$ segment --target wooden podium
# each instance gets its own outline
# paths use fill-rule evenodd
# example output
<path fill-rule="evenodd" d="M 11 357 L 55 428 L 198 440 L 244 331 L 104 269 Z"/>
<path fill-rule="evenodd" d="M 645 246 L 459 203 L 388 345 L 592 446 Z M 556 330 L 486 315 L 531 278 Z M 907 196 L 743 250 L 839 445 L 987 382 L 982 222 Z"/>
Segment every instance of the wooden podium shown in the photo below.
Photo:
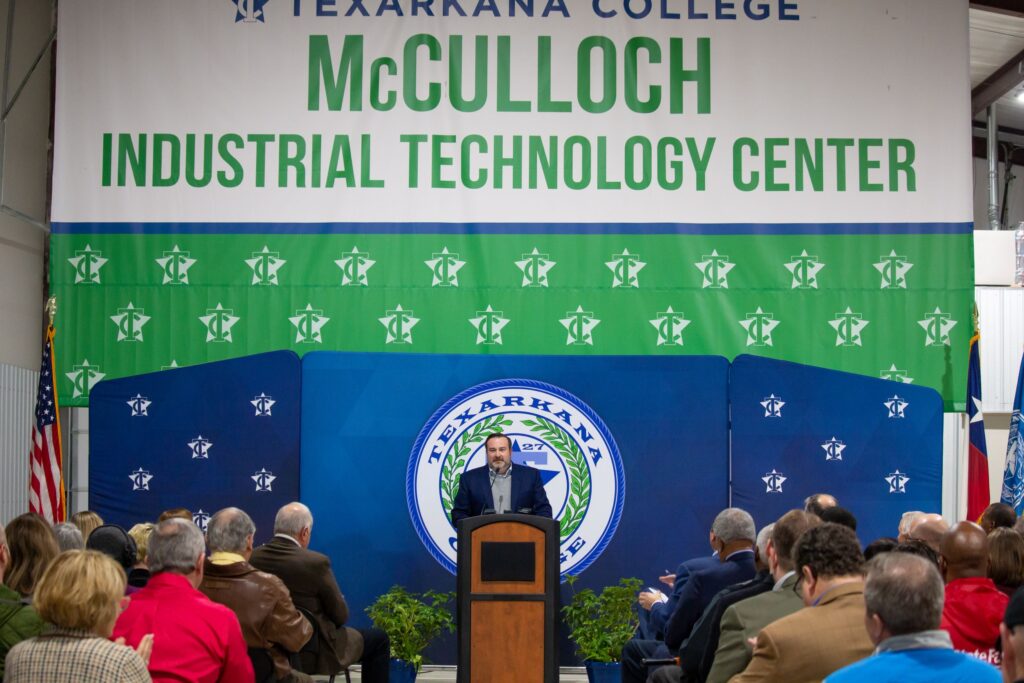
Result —
<path fill-rule="evenodd" d="M 557 635 L 559 575 L 559 524 L 550 518 L 519 514 L 492 514 L 463 519 L 458 524 L 458 683 L 555 683 L 558 679 Z"/>

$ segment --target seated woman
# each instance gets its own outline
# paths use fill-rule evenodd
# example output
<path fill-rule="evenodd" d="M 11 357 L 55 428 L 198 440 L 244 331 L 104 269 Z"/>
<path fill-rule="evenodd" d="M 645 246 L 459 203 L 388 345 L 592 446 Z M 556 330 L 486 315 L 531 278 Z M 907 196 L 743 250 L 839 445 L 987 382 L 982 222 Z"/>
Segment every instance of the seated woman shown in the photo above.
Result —
<path fill-rule="evenodd" d="M 44 620 L 54 624 L 53 630 L 15 645 L 8 653 L 4 683 L 42 683 L 62 681 L 81 683 L 107 683 L 113 681 L 132 683 L 148 683 L 151 678 L 146 668 L 152 647 L 152 634 L 142 638 L 137 651 L 109 639 L 122 604 L 126 582 L 125 572 L 111 559 L 100 552 L 72 550 L 59 555 L 42 575 L 35 590 L 34 606 Z"/>
<path fill-rule="evenodd" d="M 5 584 L 25 597 L 31 597 L 37 581 L 49 564 L 60 552 L 56 537 L 52 529 L 43 517 L 35 513 L 25 513 L 11 520 L 6 527 L 6 535 L 11 558 L 5 578 Z"/>

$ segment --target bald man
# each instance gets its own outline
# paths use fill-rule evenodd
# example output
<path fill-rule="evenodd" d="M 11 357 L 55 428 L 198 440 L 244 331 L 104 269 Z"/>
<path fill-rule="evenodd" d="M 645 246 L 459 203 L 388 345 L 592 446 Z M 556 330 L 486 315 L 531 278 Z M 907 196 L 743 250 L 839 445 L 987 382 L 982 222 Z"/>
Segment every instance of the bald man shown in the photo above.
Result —
<path fill-rule="evenodd" d="M 938 513 L 923 513 L 911 523 L 907 540 L 915 540 L 924 542 L 938 554 L 940 554 L 940 544 L 950 528 L 948 524 Z"/>
<path fill-rule="evenodd" d="M 987 578 L 988 545 L 986 532 L 979 525 L 966 521 L 956 525 L 943 537 L 940 548 L 941 563 L 946 583 L 945 600 L 940 627 L 949 632 L 955 649 L 997 665 L 1001 662 L 995 645 L 999 637 L 999 627 L 1009 599 L 997 589 L 991 579 Z"/>

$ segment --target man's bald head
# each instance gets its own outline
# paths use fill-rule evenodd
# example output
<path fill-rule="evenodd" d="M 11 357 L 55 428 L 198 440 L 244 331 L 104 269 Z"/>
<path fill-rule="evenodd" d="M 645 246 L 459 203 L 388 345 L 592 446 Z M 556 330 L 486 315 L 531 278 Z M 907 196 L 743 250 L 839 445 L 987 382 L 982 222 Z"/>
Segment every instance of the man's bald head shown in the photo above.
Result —
<path fill-rule="evenodd" d="M 940 553 L 940 547 L 943 539 L 948 532 L 950 528 L 947 522 L 936 514 L 937 519 L 929 519 L 915 524 L 908 536 L 908 540 L 915 540 L 923 542 L 933 549 L 937 554 Z"/>
<path fill-rule="evenodd" d="M 985 577 L 987 573 L 988 551 L 987 536 L 983 528 L 973 522 L 965 521 L 957 524 L 943 537 L 940 548 L 940 554 L 944 563 L 947 583 L 955 579 Z"/>

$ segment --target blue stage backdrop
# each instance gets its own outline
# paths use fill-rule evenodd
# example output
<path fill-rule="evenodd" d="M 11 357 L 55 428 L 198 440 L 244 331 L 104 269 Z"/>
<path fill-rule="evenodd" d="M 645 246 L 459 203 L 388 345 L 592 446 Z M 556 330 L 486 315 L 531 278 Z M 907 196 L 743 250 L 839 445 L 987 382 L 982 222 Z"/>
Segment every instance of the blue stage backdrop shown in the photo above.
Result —
<path fill-rule="evenodd" d="M 730 392 L 732 427 L 732 503 L 753 513 L 758 527 L 774 520 L 789 509 L 803 506 L 804 497 L 816 492 L 830 492 L 858 518 L 858 535 L 864 545 L 881 536 L 895 536 L 900 515 L 907 510 L 941 511 L 942 446 L 942 400 L 934 389 L 742 354 L 731 365 Z"/>
<path fill-rule="evenodd" d="M 103 382 L 94 386 L 90 403 L 90 506 L 108 522 L 128 527 L 140 521 L 155 521 L 162 510 L 180 506 L 192 510 L 196 522 L 204 529 L 209 515 L 225 506 L 237 506 L 249 512 L 257 526 L 257 542 L 271 538 L 274 514 L 281 505 L 299 498 L 301 374 L 299 357 L 291 351 L 281 351 Z"/>
<path fill-rule="evenodd" d="M 311 546 L 331 555 L 356 623 L 368 623 L 362 609 L 393 584 L 422 589 L 454 590 L 454 530 L 445 517 L 454 490 L 455 474 L 483 464 L 483 437 L 498 428 L 512 437 L 514 460 L 540 468 L 554 512 L 562 521 L 562 571 L 580 575 L 579 587 L 600 587 L 634 575 L 653 585 L 658 575 L 686 558 L 709 552 L 706 535 L 714 516 L 727 503 L 727 361 L 720 357 L 580 357 L 315 353 L 303 358 L 302 493 L 316 516 Z M 454 651 L 436 656 L 454 662 Z"/>

